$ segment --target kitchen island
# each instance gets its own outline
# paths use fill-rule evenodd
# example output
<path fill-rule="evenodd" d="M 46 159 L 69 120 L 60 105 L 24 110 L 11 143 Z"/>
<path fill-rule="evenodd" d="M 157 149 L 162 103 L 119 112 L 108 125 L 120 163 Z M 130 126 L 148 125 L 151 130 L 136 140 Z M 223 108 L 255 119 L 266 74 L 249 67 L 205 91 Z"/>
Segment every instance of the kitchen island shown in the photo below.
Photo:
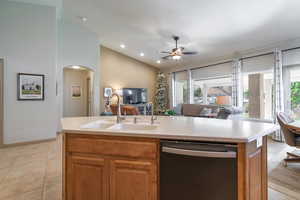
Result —
<path fill-rule="evenodd" d="M 236 155 L 234 167 L 234 186 L 230 187 L 234 193 L 230 200 L 267 200 L 267 136 L 279 128 L 273 124 L 245 121 L 182 117 L 158 117 L 154 124 L 150 123 L 150 117 L 128 117 L 120 123 L 116 124 L 116 117 L 82 117 L 78 118 L 63 118 L 62 123 L 64 138 L 64 198 L 70 200 L 166 200 L 162 195 L 164 191 L 161 180 L 164 176 L 162 168 L 163 163 L 161 159 L 162 145 L 165 141 L 183 142 L 211 146 L 221 145 L 236 149 L 236 151 L 224 152 L 219 152 L 232 158 Z M 195 152 L 190 150 L 181 150 L 178 154 L 184 152 L 191 157 L 196 156 Z M 216 157 L 216 152 L 208 152 L 207 157 Z M 166 147 L 171 155 L 174 148 Z M 203 194 L 204 200 L 217 198 L 208 198 Z M 221 165 L 213 168 L 226 168 Z M 225 197 L 223 200 L 229 199 Z"/>

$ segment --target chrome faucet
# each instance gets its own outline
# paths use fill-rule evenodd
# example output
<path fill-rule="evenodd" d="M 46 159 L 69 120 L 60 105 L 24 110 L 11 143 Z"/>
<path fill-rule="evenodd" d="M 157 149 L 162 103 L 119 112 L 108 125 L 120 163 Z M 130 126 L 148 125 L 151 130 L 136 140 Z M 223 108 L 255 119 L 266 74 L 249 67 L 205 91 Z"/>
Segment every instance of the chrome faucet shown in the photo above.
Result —
<path fill-rule="evenodd" d="M 151 105 L 151 124 L 153 125 L 155 120 L 157 120 L 157 119 L 156 115 L 154 118 L 154 106 L 152 102 L 148 102 L 150 103 L 147 103 L 147 105 Z"/>
<path fill-rule="evenodd" d="M 118 124 L 122 122 L 123 119 L 124 121 L 125 117 L 122 117 L 121 109 L 120 96 L 119 94 L 115 93 L 114 92 L 111 96 L 111 98 L 114 96 L 118 97 L 117 98 L 118 109 L 117 112 L 117 119 L 116 123 L 118 123 Z"/>

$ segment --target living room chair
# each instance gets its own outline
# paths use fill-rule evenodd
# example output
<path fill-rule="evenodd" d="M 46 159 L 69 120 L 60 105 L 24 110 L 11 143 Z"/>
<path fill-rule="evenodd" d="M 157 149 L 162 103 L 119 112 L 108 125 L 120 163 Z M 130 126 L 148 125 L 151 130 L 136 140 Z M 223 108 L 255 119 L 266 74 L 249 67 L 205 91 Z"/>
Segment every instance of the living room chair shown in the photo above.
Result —
<path fill-rule="evenodd" d="M 286 144 L 290 145 L 288 146 L 296 147 L 296 148 L 296 150 L 292 152 L 287 152 L 287 157 L 285 160 L 284 158 L 285 164 L 286 167 L 288 163 L 295 163 L 299 162 L 300 164 L 300 152 L 297 148 L 300 148 L 300 132 L 298 131 L 297 131 L 290 126 L 288 126 L 288 124 L 294 121 L 294 120 L 285 113 L 281 112 L 277 115 L 278 122 L 281 128 Z"/>

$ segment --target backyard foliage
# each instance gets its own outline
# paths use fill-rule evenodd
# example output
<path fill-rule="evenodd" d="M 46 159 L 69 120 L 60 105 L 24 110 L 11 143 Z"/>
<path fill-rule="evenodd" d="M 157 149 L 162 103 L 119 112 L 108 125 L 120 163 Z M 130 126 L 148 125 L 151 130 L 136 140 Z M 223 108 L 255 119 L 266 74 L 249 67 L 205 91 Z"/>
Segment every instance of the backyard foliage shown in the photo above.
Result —
<path fill-rule="evenodd" d="M 195 89 L 194 92 L 194 97 L 202 97 L 202 91 L 200 87 L 199 87 Z"/>
<path fill-rule="evenodd" d="M 298 107 L 300 103 L 300 82 L 292 82 L 291 87 L 291 100 L 292 108 L 294 109 Z"/>

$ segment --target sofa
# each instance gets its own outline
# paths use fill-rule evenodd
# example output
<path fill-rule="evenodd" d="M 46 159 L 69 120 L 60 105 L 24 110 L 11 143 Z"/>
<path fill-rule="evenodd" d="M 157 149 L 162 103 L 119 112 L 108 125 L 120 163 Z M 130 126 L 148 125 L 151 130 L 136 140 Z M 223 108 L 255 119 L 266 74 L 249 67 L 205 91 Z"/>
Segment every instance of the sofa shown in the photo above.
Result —
<path fill-rule="evenodd" d="M 213 116 L 214 118 L 225 119 L 232 118 L 232 115 L 239 115 L 243 113 L 243 110 L 240 108 L 232 106 L 216 105 L 196 104 L 181 104 L 174 108 L 175 112 L 179 115 L 194 117 L 202 117 Z"/>

